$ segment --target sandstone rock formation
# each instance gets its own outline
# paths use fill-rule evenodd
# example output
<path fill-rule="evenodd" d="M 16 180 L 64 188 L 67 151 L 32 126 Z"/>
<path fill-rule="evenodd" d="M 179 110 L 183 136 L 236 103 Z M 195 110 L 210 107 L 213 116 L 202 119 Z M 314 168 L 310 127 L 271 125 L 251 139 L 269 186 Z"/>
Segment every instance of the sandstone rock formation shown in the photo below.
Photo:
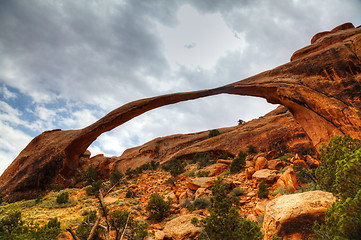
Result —
<path fill-rule="evenodd" d="M 323 222 L 327 208 L 331 207 L 335 199 L 331 193 L 320 191 L 313 191 L 289 195 L 284 195 L 272 200 L 267 204 L 264 217 L 263 227 L 263 231 L 265 235 L 264 240 L 272 240 L 272 235 L 283 237 L 283 239 L 307 239 L 312 236 L 313 232 L 312 229 L 315 219 L 319 222 Z"/>
<path fill-rule="evenodd" d="M 274 104 L 280 104 L 287 107 L 306 132 L 315 146 L 319 146 L 322 142 L 327 142 L 333 135 L 349 134 L 354 137 L 361 138 L 361 103 L 360 99 L 361 81 L 361 27 L 356 28 L 351 24 L 344 24 L 327 33 L 320 34 L 314 38 L 311 45 L 296 52 L 291 58 L 291 62 L 276 68 L 238 82 L 212 89 L 192 92 L 171 94 L 139 100 L 127 104 L 111 112 L 93 124 L 80 130 L 57 130 L 44 132 L 32 140 L 0 177 L 0 191 L 7 194 L 7 200 L 14 200 L 32 197 L 45 190 L 54 181 L 67 184 L 79 167 L 79 158 L 99 135 L 112 129 L 147 111 L 163 106 L 180 102 L 223 93 L 261 97 Z"/>

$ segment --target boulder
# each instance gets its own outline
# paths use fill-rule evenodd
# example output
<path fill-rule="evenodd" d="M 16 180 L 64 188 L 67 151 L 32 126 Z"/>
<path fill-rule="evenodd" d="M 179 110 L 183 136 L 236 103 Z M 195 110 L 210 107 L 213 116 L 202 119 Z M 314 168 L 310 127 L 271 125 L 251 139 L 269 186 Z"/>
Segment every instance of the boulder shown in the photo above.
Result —
<path fill-rule="evenodd" d="M 290 166 L 281 176 L 277 181 L 275 185 L 276 188 L 281 187 L 282 187 L 285 189 L 289 192 L 295 192 L 299 187 L 299 186 L 296 175 L 294 171 L 293 167 Z"/>
<path fill-rule="evenodd" d="M 229 168 L 229 165 L 224 163 L 218 163 L 218 162 L 215 164 L 213 164 L 202 169 L 204 171 L 208 171 L 210 172 L 208 176 L 210 177 L 214 176 L 218 176 L 219 175 Z"/>
<path fill-rule="evenodd" d="M 274 160 L 269 160 L 267 163 L 267 168 L 273 170 L 279 170 L 281 169 L 286 165 L 285 162 L 284 162 L 279 159 L 272 159 Z"/>
<path fill-rule="evenodd" d="M 266 204 L 267 205 L 269 201 L 268 199 L 263 199 L 265 200 L 262 200 L 258 202 L 257 203 L 255 208 L 254 209 L 255 214 L 259 216 L 264 214 L 266 208 Z"/>
<path fill-rule="evenodd" d="M 263 170 L 256 171 L 252 176 L 252 178 L 256 179 L 259 182 L 264 181 L 268 183 L 272 183 L 276 179 L 278 171 L 274 170 L 266 169 L 261 169 Z"/>
<path fill-rule="evenodd" d="M 315 219 L 319 222 L 323 222 L 325 217 L 325 211 L 335 202 L 335 198 L 331 193 L 320 191 L 312 191 L 301 193 L 288 195 L 284 195 L 272 200 L 267 204 L 265 212 L 262 230 L 265 235 L 264 240 L 272 240 L 272 235 L 283 237 L 283 239 L 308 239 L 308 237 L 312 237 L 313 233 L 312 229 Z"/>
<path fill-rule="evenodd" d="M 233 160 L 218 159 L 217 162 L 218 163 L 220 163 L 230 165 L 231 164 Z"/>
<path fill-rule="evenodd" d="M 256 164 L 252 161 L 246 161 L 246 165 L 245 166 L 246 168 L 250 167 L 254 167 L 255 165 Z"/>
<path fill-rule="evenodd" d="M 210 188 L 214 183 L 215 177 L 198 177 L 200 178 L 195 178 L 190 180 L 187 185 L 187 186 L 190 190 L 194 190 L 195 191 L 199 188 Z"/>
<path fill-rule="evenodd" d="M 267 165 L 267 159 L 264 157 L 261 156 L 257 158 L 255 164 L 255 171 L 261 170 L 265 168 Z"/>
<path fill-rule="evenodd" d="M 163 230 L 166 239 L 179 240 L 191 240 L 196 239 L 197 235 L 201 232 L 202 228 L 198 227 L 197 227 L 191 223 L 191 219 L 194 217 L 198 218 L 199 220 L 203 218 L 203 216 L 195 214 L 186 214 L 188 215 L 183 215 L 176 218 L 166 223 Z"/>

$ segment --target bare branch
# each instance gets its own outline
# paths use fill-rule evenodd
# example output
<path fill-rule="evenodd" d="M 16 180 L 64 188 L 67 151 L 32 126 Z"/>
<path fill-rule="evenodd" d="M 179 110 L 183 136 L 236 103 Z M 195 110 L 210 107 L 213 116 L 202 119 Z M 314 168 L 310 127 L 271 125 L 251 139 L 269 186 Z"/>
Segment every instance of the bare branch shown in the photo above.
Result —
<path fill-rule="evenodd" d="M 72 228 L 68 228 L 67 231 L 69 231 L 72 236 L 74 240 L 80 240 L 76 235 Z"/>
<path fill-rule="evenodd" d="M 131 213 L 132 212 L 129 212 L 125 227 L 124 228 L 121 236 L 120 239 L 121 240 L 123 239 L 125 232 L 126 229 L 128 224 Z"/>

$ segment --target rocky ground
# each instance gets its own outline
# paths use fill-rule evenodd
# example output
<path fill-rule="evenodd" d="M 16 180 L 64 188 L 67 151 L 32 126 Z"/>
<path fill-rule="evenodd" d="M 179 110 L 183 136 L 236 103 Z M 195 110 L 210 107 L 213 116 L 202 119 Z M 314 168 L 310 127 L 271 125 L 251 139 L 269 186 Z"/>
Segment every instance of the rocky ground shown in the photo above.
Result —
<path fill-rule="evenodd" d="M 131 210 L 133 218 L 143 221 L 148 221 L 150 235 L 147 239 L 196 239 L 201 229 L 190 222 L 193 217 L 202 218 L 206 217 L 209 213 L 207 209 L 188 208 L 186 203 L 199 198 L 210 198 L 212 185 L 217 177 L 223 177 L 224 181 L 230 183 L 232 189 L 237 189 L 239 197 L 240 215 L 250 220 L 263 224 L 263 230 L 266 239 L 272 239 L 272 235 L 277 235 L 285 237 L 284 239 L 306 239 L 312 232 L 313 220 L 323 220 L 325 210 L 332 205 L 334 199 L 332 194 L 316 191 L 294 194 L 298 192 L 306 191 L 306 185 L 302 179 L 298 179 L 300 169 L 308 170 L 318 165 L 318 160 L 310 156 L 282 156 L 278 158 L 271 159 L 274 153 L 260 153 L 247 156 L 246 167 L 237 173 L 230 174 L 229 167 L 233 159 L 218 159 L 215 163 L 199 169 L 198 164 L 187 161 L 186 171 L 182 174 L 178 175 L 175 182 L 169 182 L 172 177 L 168 172 L 162 169 L 144 171 L 137 176 L 124 180 L 103 199 L 109 210 L 122 209 Z M 43 197 L 41 201 L 32 200 L 17 202 L 10 204 L 3 203 L 0 208 L 0 212 L 4 213 L 10 210 L 20 210 L 25 221 L 33 221 L 41 224 L 46 222 L 50 219 L 56 217 L 61 221 L 63 232 L 59 235 L 59 239 L 72 239 L 70 234 L 65 230 L 69 228 L 76 229 L 86 215 L 92 210 L 98 210 L 99 202 L 97 198 L 86 193 L 86 188 L 77 188 L 65 189 L 58 192 L 54 191 Z M 157 193 L 166 198 L 172 199 L 171 215 L 161 222 L 149 221 L 146 208 L 152 193 Z M 267 198 L 258 198 L 258 188 L 261 181 L 265 181 L 269 187 L 269 193 Z M 66 191 L 70 193 L 70 200 L 68 204 L 62 205 L 57 204 L 55 200 L 58 195 Z M 131 189 L 136 195 L 127 198 L 126 193 Z M 201 172 L 206 176 L 197 178 Z M 104 182 L 106 187 L 110 182 Z"/>

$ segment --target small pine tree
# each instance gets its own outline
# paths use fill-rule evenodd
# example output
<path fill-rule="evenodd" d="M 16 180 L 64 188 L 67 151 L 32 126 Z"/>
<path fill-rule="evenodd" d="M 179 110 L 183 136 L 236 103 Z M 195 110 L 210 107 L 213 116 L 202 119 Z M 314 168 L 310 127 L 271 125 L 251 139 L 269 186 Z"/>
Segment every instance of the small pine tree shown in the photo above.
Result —
<path fill-rule="evenodd" d="M 59 204 L 64 204 L 68 202 L 69 200 L 69 194 L 68 192 L 65 192 L 61 193 L 61 194 L 57 196 L 56 202 Z"/>
<path fill-rule="evenodd" d="M 166 201 L 158 194 L 152 194 L 148 203 L 148 205 L 146 208 L 146 209 L 149 213 L 149 218 L 154 220 L 161 221 L 167 217 L 170 213 L 171 202 L 170 200 Z"/>
<path fill-rule="evenodd" d="M 268 198 L 269 192 L 268 186 L 265 181 L 261 181 L 258 188 L 258 193 L 257 193 L 259 198 Z"/>
<path fill-rule="evenodd" d="M 208 136 L 210 138 L 220 135 L 220 134 L 219 130 L 215 129 L 211 130 L 210 129 Z"/>
<path fill-rule="evenodd" d="M 212 188 L 211 206 L 209 207 L 210 215 L 201 221 L 201 223 L 208 238 L 212 240 L 225 239 L 233 240 L 240 239 L 248 239 L 261 240 L 263 237 L 261 231 L 260 232 L 261 227 L 256 223 L 240 217 L 238 210 L 238 199 L 229 194 L 230 189 L 230 185 L 222 181 L 219 177 Z M 194 223 L 198 221 L 193 220 Z"/>
<path fill-rule="evenodd" d="M 240 151 L 237 156 L 232 162 L 230 166 L 230 172 L 233 174 L 238 172 L 244 168 L 246 164 L 245 157 L 246 159 L 247 154 L 242 151 Z"/>

